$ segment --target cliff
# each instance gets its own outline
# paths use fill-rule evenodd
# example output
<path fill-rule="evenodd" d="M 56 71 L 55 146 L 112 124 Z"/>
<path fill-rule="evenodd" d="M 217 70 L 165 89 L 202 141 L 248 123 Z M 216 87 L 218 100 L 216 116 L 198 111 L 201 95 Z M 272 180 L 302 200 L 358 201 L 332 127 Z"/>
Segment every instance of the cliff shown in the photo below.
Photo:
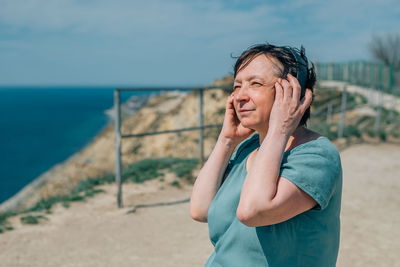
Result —
<path fill-rule="evenodd" d="M 68 194 L 81 179 L 98 176 L 108 172 L 114 172 L 115 157 L 114 136 L 114 126 L 112 121 L 89 145 L 63 162 L 53 167 L 30 183 L 14 196 L 0 205 L 0 213 L 8 210 L 21 211 L 31 206 L 41 199 L 46 199 L 55 194 Z M 147 104 L 138 109 L 133 115 L 126 112 L 121 128 L 122 134 L 133 134 L 151 131 L 157 131 L 198 126 L 198 95 L 194 93 L 187 93 L 173 92 L 155 96 L 150 99 Z M 123 166 L 145 158 L 168 157 L 198 157 L 198 131 L 173 134 L 166 134 L 136 138 L 127 138 L 122 140 L 122 156 Z M 225 103 L 227 93 L 218 89 L 204 92 L 204 124 L 211 124 L 222 123 Z M 219 129 L 205 129 L 204 150 L 205 155 L 209 154 L 216 140 Z"/>
<path fill-rule="evenodd" d="M 6 210 L 21 211 L 31 206 L 41 199 L 46 199 L 50 196 L 68 194 L 76 185 L 82 179 L 99 176 L 114 171 L 115 159 L 114 134 L 114 126 L 111 122 L 89 145 L 65 161 L 55 166 L 36 179 L 17 194 L 0 206 L 0 214 Z M 334 103 L 331 122 L 327 124 L 325 110 L 328 102 L 341 98 L 341 92 L 332 85 L 325 85 L 325 89 L 319 88 L 322 84 L 317 86 L 314 100 L 311 109 L 311 129 L 316 131 L 331 139 L 339 149 L 347 147 L 352 143 L 369 142 L 377 143 L 384 140 L 396 143 L 400 143 L 399 124 L 391 122 L 391 115 L 398 116 L 398 111 L 389 112 L 388 108 L 382 111 L 382 123 L 380 131 L 376 133 L 372 131 L 375 120 L 376 111 L 369 105 L 365 105 L 368 101 L 365 90 L 361 92 L 349 92 L 347 103 L 346 122 L 343 134 L 345 138 L 337 139 L 338 123 L 340 119 L 340 102 Z M 198 126 L 198 96 L 196 92 L 189 93 L 173 92 L 152 97 L 145 105 L 137 109 L 135 103 L 128 104 L 135 106 L 136 114 L 125 110 L 121 130 L 123 135 L 141 133 L 151 131 L 159 131 Z M 122 161 L 124 166 L 146 158 L 171 157 L 189 158 L 198 157 L 198 131 L 175 133 L 133 138 L 122 139 Z M 228 92 L 218 89 L 213 89 L 204 92 L 204 124 L 215 124 L 222 123 L 225 109 L 225 102 Z M 213 128 L 204 130 L 204 154 L 208 155 L 211 151 L 218 136 L 219 129 Z M 229 75 L 213 83 L 213 86 L 232 86 L 233 76 Z"/>

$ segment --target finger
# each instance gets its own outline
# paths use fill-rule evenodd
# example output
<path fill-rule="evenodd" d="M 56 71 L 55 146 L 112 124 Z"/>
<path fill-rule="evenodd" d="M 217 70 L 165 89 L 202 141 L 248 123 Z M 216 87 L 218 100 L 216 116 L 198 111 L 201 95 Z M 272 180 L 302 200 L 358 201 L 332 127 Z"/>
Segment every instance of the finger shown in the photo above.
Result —
<path fill-rule="evenodd" d="M 283 89 L 280 83 L 276 82 L 275 85 L 275 101 L 281 101 L 283 98 Z"/>
<path fill-rule="evenodd" d="M 311 90 L 307 88 L 304 96 L 302 99 L 300 104 L 302 113 L 304 113 L 309 106 L 311 105 L 312 99 L 312 92 Z"/>
<path fill-rule="evenodd" d="M 226 110 L 234 109 L 234 103 L 233 105 L 234 97 L 234 93 L 232 93 L 232 94 L 228 96 L 226 103 Z"/>
<path fill-rule="evenodd" d="M 227 97 L 226 103 L 226 107 L 228 107 L 232 101 L 233 99 L 233 93 Z"/>
<path fill-rule="evenodd" d="M 293 89 L 289 82 L 287 80 L 283 79 L 282 80 L 281 84 L 283 88 L 283 99 L 286 100 L 290 101 L 292 97 L 292 93 Z"/>
<path fill-rule="evenodd" d="M 300 101 L 301 90 L 301 86 L 298 81 L 293 75 L 289 74 L 287 75 L 288 79 L 288 80 L 292 86 L 293 90 L 293 99 Z"/>

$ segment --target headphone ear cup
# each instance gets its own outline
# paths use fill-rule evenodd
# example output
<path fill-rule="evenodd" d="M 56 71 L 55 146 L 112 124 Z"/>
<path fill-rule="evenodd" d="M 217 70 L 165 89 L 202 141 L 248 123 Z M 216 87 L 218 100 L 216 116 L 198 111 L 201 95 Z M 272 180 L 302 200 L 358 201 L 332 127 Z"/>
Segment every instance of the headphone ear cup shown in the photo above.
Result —
<path fill-rule="evenodd" d="M 296 77 L 301 87 L 301 92 L 300 99 L 302 99 L 304 97 L 306 88 L 306 85 L 308 77 L 308 64 L 300 55 L 300 53 L 293 48 L 289 47 L 288 49 L 296 60 L 297 68 L 297 77 Z"/>

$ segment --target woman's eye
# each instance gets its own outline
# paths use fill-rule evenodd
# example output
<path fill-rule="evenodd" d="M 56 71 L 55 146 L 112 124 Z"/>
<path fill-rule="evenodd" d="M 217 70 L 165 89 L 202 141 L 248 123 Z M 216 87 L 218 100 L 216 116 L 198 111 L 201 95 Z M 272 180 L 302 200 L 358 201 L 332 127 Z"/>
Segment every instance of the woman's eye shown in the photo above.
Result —
<path fill-rule="evenodd" d="M 240 88 L 240 86 L 239 85 L 235 85 L 234 87 L 233 85 L 233 91 L 234 91 Z"/>

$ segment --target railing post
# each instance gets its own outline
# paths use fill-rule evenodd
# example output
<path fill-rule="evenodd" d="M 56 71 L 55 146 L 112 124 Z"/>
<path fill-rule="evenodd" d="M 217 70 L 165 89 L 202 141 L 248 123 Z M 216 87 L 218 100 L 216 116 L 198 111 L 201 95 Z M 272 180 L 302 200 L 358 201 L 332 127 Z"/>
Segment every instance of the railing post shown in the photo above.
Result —
<path fill-rule="evenodd" d="M 114 116 L 115 133 L 115 177 L 118 188 L 117 199 L 118 208 L 122 208 L 123 207 L 122 200 L 122 184 L 121 171 L 122 167 L 121 160 L 121 122 L 120 99 L 120 90 L 116 89 L 114 92 L 114 105 L 115 117 Z"/>
<path fill-rule="evenodd" d="M 380 64 L 379 67 L 379 80 L 378 85 L 380 89 L 379 89 L 380 91 L 384 89 L 384 85 L 383 70 L 383 64 Z"/>
<path fill-rule="evenodd" d="M 374 66 L 371 62 L 369 65 L 369 87 L 372 88 L 375 86 L 375 81 L 374 77 L 375 78 Z"/>
<path fill-rule="evenodd" d="M 362 60 L 360 69 L 361 75 L 360 73 L 361 81 L 361 85 L 365 87 L 367 86 L 366 75 L 365 76 L 366 70 L 366 63 L 363 61 Z"/>
<path fill-rule="evenodd" d="M 345 118 L 346 107 L 347 95 L 347 90 L 346 86 L 343 86 L 342 96 L 341 101 L 341 111 L 339 124 L 338 131 L 338 138 L 342 138 L 343 137 Z"/>
<path fill-rule="evenodd" d="M 394 80 L 394 68 L 393 66 L 389 66 L 389 83 L 388 88 L 389 86 L 389 91 L 392 95 L 393 94 Z"/>
<path fill-rule="evenodd" d="M 362 86 L 364 85 L 363 74 L 363 62 L 358 62 L 357 65 L 357 84 Z"/>
<path fill-rule="evenodd" d="M 199 92 L 199 125 L 200 129 L 199 140 L 199 157 L 200 165 L 201 167 L 204 163 L 204 151 L 203 153 L 204 147 L 203 138 L 204 134 L 203 123 L 203 89 L 200 89 Z"/>
<path fill-rule="evenodd" d="M 332 114 L 333 106 L 332 102 L 329 102 L 327 106 L 327 124 L 331 124 L 332 118 Z"/>
<path fill-rule="evenodd" d="M 328 64 L 327 79 L 329 80 L 333 80 L 333 63 L 331 62 L 329 63 Z"/>
<path fill-rule="evenodd" d="M 377 112 L 374 127 L 374 132 L 378 132 L 378 131 L 380 127 L 381 117 L 383 101 L 383 93 L 381 87 L 379 90 L 378 97 Z"/>
<path fill-rule="evenodd" d="M 348 81 L 349 79 L 349 67 L 348 63 L 345 63 L 344 66 L 344 71 L 343 78 L 344 76 L 344 81 Z"/>
<path fill-rule="evenodd" d="M 398 100 L 394 97 L 392 97 L 391 102 L 391 106 L 389 114 L 389 118 L 388 118 L 390 122 L 393 122 L 394 118 L 394 111 L 396 108 L 397 101 L 395 100 Z M 393 95 L 393 90 L 392 93 Z"/>

